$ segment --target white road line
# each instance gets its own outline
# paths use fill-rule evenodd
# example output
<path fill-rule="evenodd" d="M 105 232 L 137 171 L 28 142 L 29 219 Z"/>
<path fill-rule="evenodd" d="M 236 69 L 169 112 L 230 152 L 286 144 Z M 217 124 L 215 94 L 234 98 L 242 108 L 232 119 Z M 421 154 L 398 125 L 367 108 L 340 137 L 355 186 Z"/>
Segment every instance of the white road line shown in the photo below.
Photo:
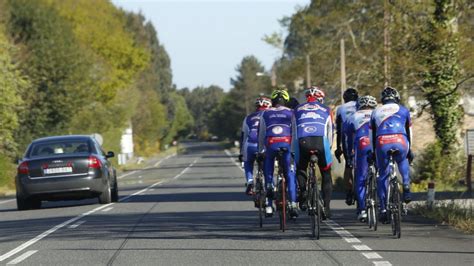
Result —
<path fill-rule="evenodd" d="M 78 227 L 87 221 L 83 220 L 80 220 L 82 221 L 79 221 L 76 223 L 67 227 L 70 229 L 73 229 Z"/>
<path fill-rule="evenodd" d="M 363 252 L 362 255 L 366 257 L 368 259 L 380 259 L 382 258 L 378 253 L 374 252 Z"/>
<path fill-rule="evenodd" d="M 38 251 L 39 250 L 31 250 L 24 253 L 18 257 L 11 261 L 6 264 L 8 265 L 12 265 L 17 264 L 21 262 Z"/>
<path fill-rule="evenodd" d="M 353 245 L 352 247 L 356 249 L 357 250 L 361 251 L 365 251 L 372 250 L 371 248 L 366 245 Z"/>
<path fill-rule="evenodd" d="M 102 212 L 107 212 L 113 209 L 113 207 L 108 207 L 110 208 L 103 209 Z"/>
<path fill-rule="evenodd" d="M 10 202 L 15 201 L 15 199 L 9 199 L 11 200 L 0 201 L 0 204 L 4 204 Z"/>
<path fill-rule="evenodd" d="M 344 227 L 343 227 L 332 220 L 328 220 L 324 223 L 329 227 L 336 233 L 340 236 L 348 243 L 361 243 L 361 241 L 357 238 L 353 236 L 350 232 L 344 229 Z M 365 257 L 370 260 L 377 259 L 382 259 L 383 257 L 379 254 L 376 252 L 361 252 L 361 254 Z M 362 244 L 355 244 L 351 246 L 356 250 L 361 251 L 373 251 L 371 250 L 373 249 L 366 245 Z M 388 261 L 373 261 L 374 265 L 390 265 L 392 264 Z"/>
<path fill-rule="evenodd" d="M 198 158 L 196 158 L 189 166 L 184 169 L 177 175 L 172 179 L 177 179 L 185 173 L 197 162 Z"/>
<path fill-rule="evenodd" d="M 62 228 L 79 220 L 89 215 L 106 208 L 114 204 L 115 203 L 108 203 L 110 204 L 103 205 L 84 213 L 70 219 L 62 223 L 57 225 L 35 237 L 6 253 L 0 256 L 0 262 L 1 262 L 20 252 L 25 249 L 51 234 Z M 119 199 L 119 203 L 126 200 L 160 184 L 166 181 L 160 181 L 153 184 L 146 188 L 136 192 L 123 198 Z M 177 179 L 182 173 L 182 172 L 176 176 L 169 180 Z M 191 165 L 195 163 L 197 160 L 196 158 Z"/>
<path fill-rule="evenodd" d="M 379 266 L 391 266 L 392 264 L 388 261 L 373 261 L 374 265 Z"/>
<path fill-rule="evenodd" d="M 135 169 L 134 171 L 132 171 L 128 173 L 117 177 L 119 179 L 120 179 L 133 174 L 137 172 Z"/>
<path fill-rule="evenodd" d="M 230 152 L 230 151 L 226 149 L 225 152 L 231 161 L 243 172 L 245 172 L 244 170 L 239 163 L 238 163 L 231 157 L 233 156 Z"/>
<path fill-rule="evenodd" d="M 360 243 L 362 242 L 358 239 L 354 237 L 349 237 L 349 238 L 347 237 L 342 238 L 348 243 Z"/>
<path fill-rule="evenodd" d="M 169 155 L 166 157 L 160 160 L 156 163 L 152 166 L 154 167 L 158 167 L 163 161 L 168 159 L 176 155 L 177 154 L 173 154 Z"/>

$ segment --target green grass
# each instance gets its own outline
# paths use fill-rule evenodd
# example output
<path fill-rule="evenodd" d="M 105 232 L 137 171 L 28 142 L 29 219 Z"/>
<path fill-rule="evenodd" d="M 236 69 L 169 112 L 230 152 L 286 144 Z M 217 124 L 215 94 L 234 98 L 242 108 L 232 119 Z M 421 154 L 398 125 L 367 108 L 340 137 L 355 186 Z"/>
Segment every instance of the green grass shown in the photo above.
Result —
<path fill-rule="evenodd" d="M 466 208 L 461 207 L 461 206 L 453 201 L 448 202 L 441 202 L 430 208 L 424 204 L 418 204 L 413 207 L 413 211 L 417 214 L 421 215 L 428 218 L 434 219 L 438 221 L 443 224 L 447 224 L 453 226 L 458 229 L 470 234 L 474 234 L 474 226 L 473 209 L 472 204 L 470 207 Z"/>

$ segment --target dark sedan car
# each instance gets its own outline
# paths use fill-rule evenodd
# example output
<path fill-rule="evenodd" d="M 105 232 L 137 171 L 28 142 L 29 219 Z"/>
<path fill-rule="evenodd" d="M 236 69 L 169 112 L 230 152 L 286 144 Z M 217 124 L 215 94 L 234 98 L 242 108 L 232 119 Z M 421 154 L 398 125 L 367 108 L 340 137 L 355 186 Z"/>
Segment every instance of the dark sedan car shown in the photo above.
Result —
<path fill-rule="evenodd" d="M 41 207 L 42 200 L 71 200 L 98 197 L 100 203 L 104 204 L 118 201 L 118 189 L 115 171 L 108 159 L 115 156 L 113 152 L 104 153 L 97 141 L 92 136 L 75 136 L 71 135 L 42 138 L 35 140 L 28 147 L 24 157 L 19 164 L 16 178 L 17 200 L 18 210 L 36 209 Z"/>

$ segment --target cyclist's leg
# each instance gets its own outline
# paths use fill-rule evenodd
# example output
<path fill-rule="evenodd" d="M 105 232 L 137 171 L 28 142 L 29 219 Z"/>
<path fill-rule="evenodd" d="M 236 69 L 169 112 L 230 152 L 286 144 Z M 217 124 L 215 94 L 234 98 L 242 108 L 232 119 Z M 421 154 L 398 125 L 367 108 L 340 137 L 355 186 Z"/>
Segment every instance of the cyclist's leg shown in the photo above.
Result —
<path fill-rule="evenodd" d="M 253 181 L 254 163 L 256 159 L 256 157 L 255 153 L 258 151 L 257 146 L 248 146 L 246 152 L 244 164 L 245 174 L 248 185 L 253 183 Z"/>
<path fill-rule="evenodd" d="M 386 196 L 388 184 L 389 170 L 389 162 L 387 152 L 390 150 L 391 146 L 390 144 L 382 144 L 378 140 L 376 150 L 377 167 L 379 171 L 379 175 L 377 181 L 377 192 L 379 199 L 380 206 L 380 210 L 386 210 L 385 202 L 386 204 Z"/>
<path fill-rule="evenodd" d="M 365 198 L 366 196 L 366 185 L 365 187 L 368 171 L 367 154 L 371 149 L 370 141 L 367 137 L 363 137 L 357 140 L 357 145 L 355 151 L 356 152 L 355 157 L 355 169 L 356 189 L 356 193 L 358 204 L 358 212 L 365 210 L 366 206 Z"/>
<path fill-rule="evenodd" d="M 409 168 L 409 163 L 407 158 L 408 150 L 409 150 L 406 137 L 404 135 L 400 135 L 400 137 L 401 141 L 395 145 L 393 146 L 396 146 L 400 153 L 395 157 L 395 161 L 396 161 L 398 165 L 398 169 L 402 178 L 404 195 L 404 200 L 407 202 L 411 201 L 410 185 Z"/>
<path fill-rule="evenodd" d="M 304 194 L 306 190 L 307 174 L 307 170 L 309 162 L 309 151 L 310 147 L 309 147 L 307 138 L 302 138 L 298 140 L 298 147 L 299 145 L 298 153 L 297 172 L 296 170 L 298 184 L 301 194 Z"/>
<path fill-rule="evenodd" d="M 263 168 L 265 180 L 265 185 L 267 192 L 268 192 L 272 193 L 273 191 L 274 183 L 273 182 L 274 162 L 276 154 L 276 151 L 270 145 L 266 147 L 266 148 L 264 164 L 264 168 Z M 272 199 L 269 197 L 267 200 L 267 206 L 272 206 Z"/>
<path fill-rule="evenodd" d="M 283 160 L 285 164 L 284 168 L 286 172 L 287 183 L 288 189 L 289 198 L 290 202 L 296 202 L 296 185 L 295 174 L 293 170 L 291 168 L 291 158 L 290 147 L 288 144 L 288 150 L 284 155 L 284 156 Z"/>
<path fill-rule="evenodd" d="M 319 155 L 318 160 L 318 164 L 321 172 L 322 178 L 322 194 L 324 202 L 324 206 L 326 210 L 326 215 L 330 216 L 329 215 L 330 204 L 332 193 L 332 178 L 331 173 L 332 159 L 330 145 L 328 139 L 325 137 L 316 137 L 316 147 L 317 145 Z"/>

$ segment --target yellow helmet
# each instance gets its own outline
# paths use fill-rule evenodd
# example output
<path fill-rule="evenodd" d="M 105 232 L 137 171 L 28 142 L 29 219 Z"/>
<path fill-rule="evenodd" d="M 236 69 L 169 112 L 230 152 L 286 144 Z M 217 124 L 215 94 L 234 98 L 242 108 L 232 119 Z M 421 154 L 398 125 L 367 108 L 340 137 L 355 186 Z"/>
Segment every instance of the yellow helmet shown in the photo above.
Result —
<path fill-rule="evenodd" d="M 271 99 L 273 100 L 280 97 L 284 99 L 285 101 L 289 101 L 290 99 L 290 97 L 287 91 L 283 89 L 277 88 L 277 89 L 273 91 L 271 95 Z"/>

